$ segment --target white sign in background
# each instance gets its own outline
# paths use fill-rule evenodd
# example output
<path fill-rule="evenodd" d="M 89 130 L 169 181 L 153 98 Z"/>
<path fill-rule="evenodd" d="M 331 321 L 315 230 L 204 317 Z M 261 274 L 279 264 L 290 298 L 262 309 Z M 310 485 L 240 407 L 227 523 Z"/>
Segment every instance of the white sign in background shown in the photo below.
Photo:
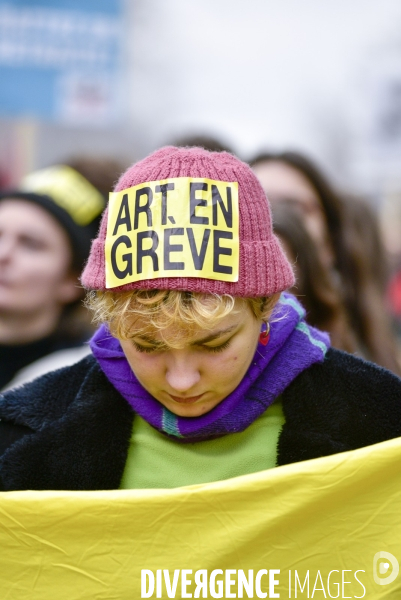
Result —
<path fill-rule="evenodd" d="M 118 119 L 120 101 L 122 29 L 121 0 L 62 0 L 58 2 L 17 0 L 4 2 L 0 0 L 0 77 L 2 84 L 0 91 L 0 114 L 7 116 L 21 116 L 36 117 L 74 124 L 108 124 Z"/>

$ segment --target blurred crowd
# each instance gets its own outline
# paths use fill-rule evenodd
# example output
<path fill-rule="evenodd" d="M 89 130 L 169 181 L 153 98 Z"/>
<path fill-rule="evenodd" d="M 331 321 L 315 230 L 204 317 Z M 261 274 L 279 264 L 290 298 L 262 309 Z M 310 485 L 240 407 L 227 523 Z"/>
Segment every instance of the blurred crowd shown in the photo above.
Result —
<path fill-rule="evenodd" d="M 63 164 L 53 165 L 29 174 L 13 189 L 5 189 L 0 192 L 0 388 L 5 389 L 30 380 L 50 370 L 76 362 L 90 350 L 86 344 L 93 331 L 87 312 L 82 303 L 84 294 L 79 282 L 79 276 L 88 256 L 92 239 L 96 236 L 101 215 L 107 202 L 108 194 L 124 167 L 115 160 L 86 157 L 75 157 Z"/>
<path fill-rule="evenodd" d="M 391 204 L 384 216 L 364 198 L 338 191 L 317 164 L 299 152 L 286 151 L 276 152 L 264 151 L 245 158 L 251 165 L 272 205 L 274 228 L 296 273 L 296 283 L 292 291 L 304 306 L 310 324 L 330 333 L 332 345 L 367 359 L 401 375 L 401 212 Z M 0 388 L 5 389 L 25 382 L 49 370 L 75 362 L 90 350 L 87 343 L 94 330 L 82 301 L 83 291 L 79 282 L 79 275 L 86 260 L 110 191 L 126 165 L 112 158 L 79 156 L 29 174 L 10 190 L 4 183 L 0 193 Z M 176 146 L 199 146 L 218 152 L 232 150 L 216 139 L 201 135 L 170 141 Z M 399 198 L 394 198 L 395 206 L 399 206 Z"/>

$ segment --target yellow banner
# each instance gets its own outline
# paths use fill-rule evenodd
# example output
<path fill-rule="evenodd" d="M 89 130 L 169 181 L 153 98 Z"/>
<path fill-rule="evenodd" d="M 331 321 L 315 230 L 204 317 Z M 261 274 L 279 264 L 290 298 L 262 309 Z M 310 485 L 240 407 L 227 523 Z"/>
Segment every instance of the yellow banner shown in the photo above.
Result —
<path fill-rule="evenodd" d="M 84 177 L 74 169 L 66 165 L 57 165 L 34 172 L 26 176 L 21 182 L 20 189 L 29 192 L 47 195 L 51 197 L 55 203 L 65 210 L 78 225 L 85 226 L 92 222 L 102 211 L 105 205 L 105 200 L 101 193 Z"/>
<path fill-rule="evenodd" d="M 282 467 L 217 483 L 166 490 L 125 490 L 90 492 L 12 492 L 0 494 L 0 596 L 2 600 L 135 600 L 141 598 L 315 598 L 359 598 L 397 600 L 401 599 L 401 579 L 398 564 L 401 559 L 401 440 L 397 439 L 364 449 Z"/>
<path fill-rule="evenodd" d="M 170 277 L 195 277 L 232 282 L 238 281 L 239 265 L 239 228 L 238 183 L 217 181 L 203 178 L 182 177 L 148 182 L 110 194 L 107 233 L 105 245 L 106 269 L 106 287 L 111 288 L 140 280 Z"/>

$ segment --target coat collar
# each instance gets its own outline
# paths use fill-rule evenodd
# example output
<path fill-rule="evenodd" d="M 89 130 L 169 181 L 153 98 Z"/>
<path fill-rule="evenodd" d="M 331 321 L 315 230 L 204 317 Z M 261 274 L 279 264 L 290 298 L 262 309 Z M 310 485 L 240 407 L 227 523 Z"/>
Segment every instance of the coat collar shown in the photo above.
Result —
<path fill-rule="evenodd" d="M 132 409 L 108 381 L 92 358 L 91 365 L 82 381 L 78 381 L 75 369 L 64 370 L 69 376 L 69 385 L 73 388 L 78 387 L 78 391 L 69 404 L 59 415 L 52 414 L 52 419 L 48 417 L 41 427 L 37 426 L 36 411 L 32 412 L 29 419 L 27 406 L 25 404 L 25 416 L 19 418 L 20 423 L 35 429 L 33 433 L 26 435 L 7 450 L 1 459 L 0 467 L 5 488 L 14 490 L 31 489 L 41 490 L 48 489 L 89 490 L 112 489 L 118 488 L 125 465 L 134 415 Z M 36 397 L 31 402 L 31 412 L 35 404 L 40 408 L 52 401 L 53 411 L 57 413 L 57 397 L 63 396 L 60 378 L 40 378 L 30 390 L 31 397 Z M 14 397 L 11 393 L 8 401 L 6 395 L 1 407 L 1 414 L 6 418 L 13 404 Z M 16 390 L 14 398 L 18 398 L 18 390 Z"/>

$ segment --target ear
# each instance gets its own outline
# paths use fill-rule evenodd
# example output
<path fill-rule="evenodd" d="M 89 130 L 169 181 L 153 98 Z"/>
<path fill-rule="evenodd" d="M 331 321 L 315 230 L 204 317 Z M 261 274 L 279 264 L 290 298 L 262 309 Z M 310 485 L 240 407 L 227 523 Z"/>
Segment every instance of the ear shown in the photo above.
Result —
<path fill-rule="evenodd" d="M 80 284 L 77 273 L 68 273 L 60 283 L 59 282 L 57 297 L 61 305 L 66 305 L 72 303 L 77 300 L 83 297 L 83 290 Z"/>

